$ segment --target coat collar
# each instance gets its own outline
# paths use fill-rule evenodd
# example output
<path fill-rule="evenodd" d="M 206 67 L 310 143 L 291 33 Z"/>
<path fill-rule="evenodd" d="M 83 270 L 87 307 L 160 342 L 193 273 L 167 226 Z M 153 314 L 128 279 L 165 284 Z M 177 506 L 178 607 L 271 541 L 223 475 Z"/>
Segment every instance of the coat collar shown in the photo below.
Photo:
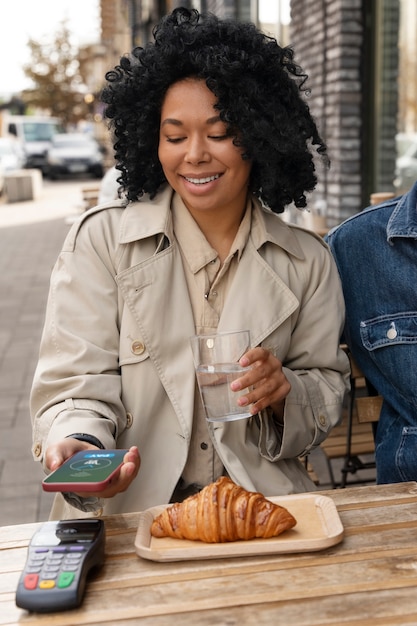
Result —
<path fill-rule="evenodd" d="M 119 242 L 124 244 L 158 235 L 165 235 L 171 243 L 173 239 L 173 229 L 171 212 L 170 208 L 174 191 L 169 186 L 165 186 L 152 201 L 146 196 L 139 201 L 128 204 L 124 210 L 120 225 Z M 252 231 L 252 239 L 257 250 L 266 242 L 271 242 L 297 258 L 304 259 L 304 253 L 293 231 L 294 226 L 289 226 L 280 217 L 261 205 L 257 198 L 253 197 L 253 202 L 255 207 L 254 224 Z"/>
<path fill-rule="evenodd" d="M 410 191 L 399 199 L 389 201 L 397 203 L 389 219 L 387 226 L 387 241 L 390 242 L 396 237 L 411 238 L 417 239 L 417 184 L 416 182 Z"/>

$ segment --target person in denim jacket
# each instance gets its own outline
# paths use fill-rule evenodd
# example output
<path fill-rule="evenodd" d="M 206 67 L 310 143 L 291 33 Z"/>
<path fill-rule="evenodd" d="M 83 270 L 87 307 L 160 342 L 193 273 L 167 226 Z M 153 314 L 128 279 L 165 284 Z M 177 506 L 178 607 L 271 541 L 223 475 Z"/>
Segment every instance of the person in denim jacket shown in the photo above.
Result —
<path fill-rule="evenodd" d="M 417 182 L 407 194 L 368 208 L 364 211 L 348 219 L 329 233 L 326 238 L 335 258 L 341 278 L 346 305 L 346 321 L 344 337 L 355 359 L 369 382 L 384 399 L 381 413 L 376 432 L 376 462 L 378 483 L 388 483 L 417 480 Z"/>

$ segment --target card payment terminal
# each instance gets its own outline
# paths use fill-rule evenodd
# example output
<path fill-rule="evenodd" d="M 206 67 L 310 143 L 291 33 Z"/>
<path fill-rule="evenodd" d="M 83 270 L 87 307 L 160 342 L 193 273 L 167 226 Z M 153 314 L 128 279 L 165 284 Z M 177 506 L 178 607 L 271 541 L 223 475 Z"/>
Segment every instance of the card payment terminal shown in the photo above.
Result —
<path fill-rule="evenodd" d="M 93 567 L 101 565 L 104 560 L 105 532 L 104 522 L 98 519 L 79 519 L 44 523 L 32 537 L 28 550 L 27 560 L 19 581 L 16 593 L 16 606 L 30 611 L 46 613 L 74 608 L 80 605 L 83 597 L 88 573 Z"/>

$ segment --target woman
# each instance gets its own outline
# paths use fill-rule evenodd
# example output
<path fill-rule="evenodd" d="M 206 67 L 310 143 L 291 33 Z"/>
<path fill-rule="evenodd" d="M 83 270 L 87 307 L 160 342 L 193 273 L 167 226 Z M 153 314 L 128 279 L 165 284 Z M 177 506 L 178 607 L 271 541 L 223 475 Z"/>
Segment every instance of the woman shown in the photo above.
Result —
<path fill-rule="evenodd" d="M 245 488 L 275 495 L 315 489 L 299 459 L 320 443 L 339 420 L 348 376 L 348 363 L 338 344 L 345 313 L 337 271 L 325 244 L 313 234 L 285 223 L 276 215 L 292 202 L 302 208 L 316 183 L 311 145 L 324 155 L 326 150 L 303 98 L 302 85 L 306 77 L 294 63 L 291 49 L 284 49 L 250 25 L 199 14 L 180 8 L 163 19 L 154 34 L 155 41 L 122 60 L 108 75 L 103 97 L 115 136 L 115 157 L 126 199 L 91 210 L 70 232 L 53 273 L 46 322 L 31 400 L 34 425 L 34 455 L 51 471 L 78 450 L 97 447 L 130 449 L 118 480 L 104 492 L 85 499 L 73 493 L 58 497 L 52 516 L 61 517 L 80 514 L 69 503 L 89 513 L 104 505 L 105 513 L 133 511 L 184 498 L 225 473 Z M 189 337 L 196 333 L 249 328 L 253 346 L 239 361 L 252 369 L 233 384 L 233 390 L 252 388 L 239 402 L 251 406 L 252 418 L 214 426 L 206 423 L 196 384 Z"/>

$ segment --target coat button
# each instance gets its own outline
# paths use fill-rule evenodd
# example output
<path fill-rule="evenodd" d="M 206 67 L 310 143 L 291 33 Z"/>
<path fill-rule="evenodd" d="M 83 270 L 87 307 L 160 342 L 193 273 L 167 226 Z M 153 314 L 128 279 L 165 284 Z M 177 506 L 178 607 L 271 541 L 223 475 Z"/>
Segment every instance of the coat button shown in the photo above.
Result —
<path fill-rule="evenodd" d="M 206 442 L 202 442 L 200 445 L 201 449 L 203 450 L 207 450 L 208 448 L 208 444 Z"/>
<path fill-rule="evenodd" d="M 145 346 L 142 341 L 137 340 L 132 342 L 131 346 L 131 350 L 133 354 L 138 355 L 142 355 L 145 351 Z"/>
<path fill-rule="evenodd" d="M 321 414 L 319 416 L 319 422 L 321 426 L 325 426 L 326 424 L 326 419 L 325 415 Z"/>
<path fill-rule="evenodd" d="M 129 412 L 127 412 L 126 415 L 126 428 L 130 428 L 132 426 L 133 422 L 133 417 L 131 413 Z"/>
<path fill-rule="evenodd" d="M 35 443 L 34 447 L 33 448 L 33 454 L 37 457 L 39 458 L 41 456 L 42 452 L 42 447 L 40 443 Z"/>

